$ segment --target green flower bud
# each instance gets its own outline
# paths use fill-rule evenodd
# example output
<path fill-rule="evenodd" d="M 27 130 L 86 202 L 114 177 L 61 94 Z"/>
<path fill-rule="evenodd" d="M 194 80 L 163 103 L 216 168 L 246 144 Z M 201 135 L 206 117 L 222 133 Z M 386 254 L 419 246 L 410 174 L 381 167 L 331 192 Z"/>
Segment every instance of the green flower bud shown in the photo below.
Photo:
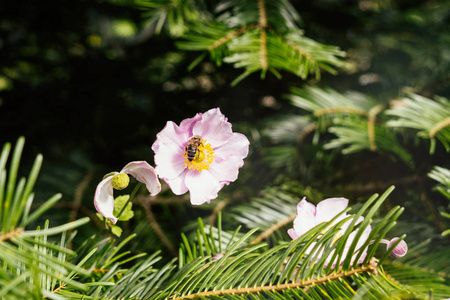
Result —
<path fill-rule="evenodd" d="M 126 188 L 128 185 L 130 180 L 128 175 L 123 173 L 119 173 L 115 175 L 114 176 L 111 183 L 114 189 L 118 190 L 122 190 Z"/>

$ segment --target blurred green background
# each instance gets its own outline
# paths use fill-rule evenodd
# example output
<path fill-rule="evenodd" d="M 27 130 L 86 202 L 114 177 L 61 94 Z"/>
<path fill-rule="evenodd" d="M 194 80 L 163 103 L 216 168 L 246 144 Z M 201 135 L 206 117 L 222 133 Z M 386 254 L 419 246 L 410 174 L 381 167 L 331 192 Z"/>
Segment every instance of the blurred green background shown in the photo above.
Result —
<path fill-rule="evenodd" d="M 38 202 L 57 192 L 65 195 L 50 217 L 52 222 L 66 222 L 70 218 L 86 215 L 95 218 L 92 200 L 95 187 L 105 173 L 122 168 L 129 161 L 146 160 L 153 165 L 152 142 L 168 120 L 179 121 L 218 106 L 233 125 L 234 130 L 246 134 L 251 141 L 251 152 L 237 182 L 224 189 L 224 195 L 239 202 L 255 195 L 267 184 L 274 183 L 281 173 L 302 184 L 314 186 L 329 196 L 334 192 L 348 196 L 364 196 L 383 191 L 390 184 L 400 184 L 397 196 L 407 208 L 407 213 L 413 220 L 425 205 L 407 201 L 409 194 L 416 192 L 401 180 L 413 176 L 415 171 L 421 174 L 437 163 L 449 164 L 448 155 L 442 147 L 429 157 L 427 146 L 416 148 L 413 141 L 405 141 L 414 151 L 414 159 L 419 169 L 412 171 L 400 162 L 394 163 L 373 153 L 363 153 L 335 160 L 336 152 L 321 160 L 308 155 L 318 149 L 310 143 L 305 146 L 302 171 L 288 173 L 283 167 L 275 168 L 266 160 L 268 143 L 262 132 L 274 118 L 300 112 L 283 97 L 292 86 L 299 87 L 306 85 L 329 86 L 341 92 L 351 89 L 371 95 L 381 103 L 397 97 L 406 86 L 427 97 L 449 96 L 450 32 L 450 1 L 370 0 L 348 1 L 328 0 L 291 2 L 300 15 L 305 35 L 319 42 L 338 46 L 347 53 L 348 67 L 341 70 L 337 77 L 323 72 L 320 82 L 312 78 L 305 81 L 289 73 L 282 73 L 282 80 L 268 74 L 264 80 L 256 72 L 233 87 L 229 84 L 243 72 L 227 64 L 218 66 L 206 59 L 190 72 L 187 68 L 201 53 L 178 50 L 175 43 L 183 39 L 166 33 L 156 34 L 154 24 L 149 24 L 145 9 L 128 0 L 28 1 L 2 0 L 0 6 L 0 143 L 15 142 L 19 136 L 25 136 L 26 143 L 23 168 L 29 168 L 36 153 L 44 153 L 44 167 L 36 190 Z M 174 223 L 162 222 L 162 227 L 170 238 L 179 239 L 179 226 L 205 213 L 200 209 L 192 209 L 186 195 L 173 203 L 170 191 L 164 191 L 154 210 L 158 218 L 176 219 Z M 127 223 L 128 230 L 153 235 L 140 219 L 144 218 L 142 211 L 136 211 L 136 222 Z M 139 249 L 150 250 L 158 246 L 142 240 Z M 348 182 L 365 188 L 341 189 Z M 89 236 L 95 229 L 95 221 L 91 230 L 79 234 Z M 425 180 L 424 186 L 430 187 L 434 184 Z"/>

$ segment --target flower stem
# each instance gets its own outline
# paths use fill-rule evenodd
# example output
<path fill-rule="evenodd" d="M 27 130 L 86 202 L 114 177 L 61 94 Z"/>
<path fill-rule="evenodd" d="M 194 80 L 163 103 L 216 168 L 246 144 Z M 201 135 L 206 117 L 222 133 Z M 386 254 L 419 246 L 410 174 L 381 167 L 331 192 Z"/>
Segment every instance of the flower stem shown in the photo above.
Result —
<path fill-rule="evenodd" d="M 128 200 L 122 208 L 119 213 L 116 217 L 119 219 L 121 215 L 124 211 L 127 206 L 132 200 L 141 186 L 143 184 L 140 182 L 138 182 L 130 196 Z"/>

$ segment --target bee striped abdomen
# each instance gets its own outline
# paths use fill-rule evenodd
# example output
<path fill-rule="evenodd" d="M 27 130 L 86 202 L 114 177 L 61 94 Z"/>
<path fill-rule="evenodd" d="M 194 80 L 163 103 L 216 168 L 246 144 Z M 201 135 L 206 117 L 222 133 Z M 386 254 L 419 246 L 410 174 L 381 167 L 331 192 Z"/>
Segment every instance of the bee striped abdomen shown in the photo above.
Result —
<path fill-rule="evenodd" d="M 200 136 L 196 135 L 192 137 L 191 137 L 187 143 L 185 147 L 185 150 L 187 158 L 191 163 L 195 158 L 197 154 L 198 148 L 201 144 L 202 146 L 202 139 Z"/>

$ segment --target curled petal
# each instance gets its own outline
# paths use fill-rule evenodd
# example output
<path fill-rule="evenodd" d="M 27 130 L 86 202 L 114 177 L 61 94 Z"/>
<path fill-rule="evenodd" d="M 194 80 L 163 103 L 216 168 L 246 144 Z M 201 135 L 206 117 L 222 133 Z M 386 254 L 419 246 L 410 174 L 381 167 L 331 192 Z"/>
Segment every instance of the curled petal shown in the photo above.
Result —
<path fill-rule="evenodd" d="M 94 199 L 94 205 L 97 211 L 104 217 L 110 220 L 114 225 L 118 220 L 113 214 L 114 207 L 114 203 L 113 188 L 111 182 L 114 177 L 110 176 L 102 180 L 98 185 L 95 192 Z"/>
<path fill-rule="evenodd" d="M 145 161 L 135 161 L 129 163 L 122 169 L 121 173 L 123 173 L 131 175 L 138 181 L 145 184 L 147 189 L 150 193 L 153 196 L 157 194 L 161 191 L 161 185 L 156 174 L 155 169 L 151 166 Z"/>

